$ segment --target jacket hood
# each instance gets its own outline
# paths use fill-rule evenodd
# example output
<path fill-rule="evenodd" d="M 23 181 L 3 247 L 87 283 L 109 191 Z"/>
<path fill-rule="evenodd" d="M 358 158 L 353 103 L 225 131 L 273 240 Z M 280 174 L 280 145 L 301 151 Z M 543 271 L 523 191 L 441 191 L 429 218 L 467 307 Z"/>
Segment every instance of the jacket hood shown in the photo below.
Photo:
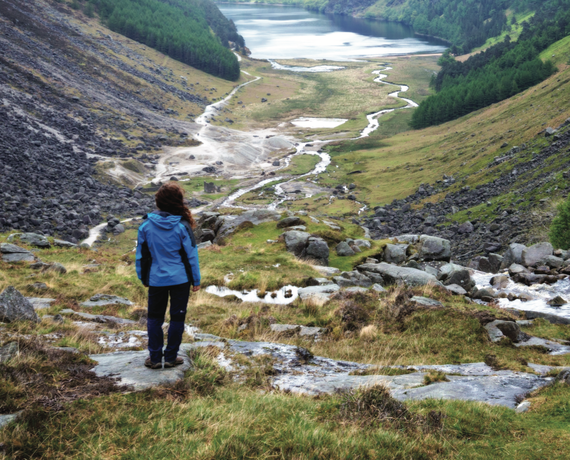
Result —
<path fill-rule="evenodd" d="M 151 213 L 147 215 L 149 221 L 154 225 L 161 229 L 166 230 L 170 230 L 174 228 L 181 220 L 181 216 L 173 215 L 165 212 L 157 211 L 158 212 Z"/>

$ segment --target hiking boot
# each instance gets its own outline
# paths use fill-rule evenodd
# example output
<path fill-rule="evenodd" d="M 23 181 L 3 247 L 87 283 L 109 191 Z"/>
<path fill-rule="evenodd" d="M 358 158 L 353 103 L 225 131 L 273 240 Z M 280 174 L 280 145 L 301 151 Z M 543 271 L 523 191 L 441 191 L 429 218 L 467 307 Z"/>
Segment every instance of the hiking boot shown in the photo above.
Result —
<path fill-rule="evenodd" d="M 180 365 L 184 363 L 184 361 L 182 357 L 178 357 L 172 362 L 165 362 L 164 365 L 165 368 L 171 368 Z"/>
<path fill-rule="evenodd" d="M 161 362 L 157 363 L 152 362 L 150 357 L 148 357 L 145 361 L 144 365 L 148 368 L 153 369 L 160 369 L 162 368 L 162 364 Z"/>

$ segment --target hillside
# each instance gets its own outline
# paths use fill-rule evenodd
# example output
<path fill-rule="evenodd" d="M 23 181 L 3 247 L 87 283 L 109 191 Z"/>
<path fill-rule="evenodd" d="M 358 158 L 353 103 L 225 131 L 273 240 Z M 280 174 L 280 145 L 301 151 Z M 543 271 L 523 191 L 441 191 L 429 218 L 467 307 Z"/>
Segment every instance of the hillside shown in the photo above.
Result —
<path fill-rule="evenodd" d="M 165 2 L 158 0 L 95 0 L 86 4 L 92 8 L 88 12 L 93 15 L 92 5 L 96 5 L 95 11 L 99 13 L 103 22 L 112 30 L 151 47 L 189 65 L 219 77 L 235 81 L 240 75 L 238 60 L 228 47 L 230 39 L 239 48 L 244 47 L 244 40 L 237 32 L 234 24 L 222 15 L 218 9 L 210 0 L 174 1 Z"/>
<path fill-rule="evenodd" d="M 150 162 L 155 152 L 165 146 L 195 145 L 196 141 L 189 139 L 187 131 L 191 120 L 213 99 L 233 88 L 232 84 L 191 68 L 145 46 L 105 29 L 96 18 L 92 18 L 62 2 L 43 0 L 23 3 L 15 0 L 0 0 L 0 92 L 3 102 L 1 148 L 4 153 L 1 161 L 3 191 L 0 201 L 0 227 L 43 232 L 78 241 L 86 236 L 88 228 L 101 221 L 103 214 L 139 215 L 152 205 L 152 199 L 131 190 L 149 172 L 136 163 L 129 165 L 133 158 L 143 156 Z M 35 208 L 35 214 L 27 211 Z"/>

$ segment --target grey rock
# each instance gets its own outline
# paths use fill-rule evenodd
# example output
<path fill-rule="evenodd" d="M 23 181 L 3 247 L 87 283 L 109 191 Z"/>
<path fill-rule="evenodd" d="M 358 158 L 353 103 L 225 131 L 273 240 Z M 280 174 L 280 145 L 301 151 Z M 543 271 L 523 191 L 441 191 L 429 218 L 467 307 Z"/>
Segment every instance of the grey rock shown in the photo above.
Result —
<path fill-rule="evenodd" d="M 370 249 L 371 247 L 372 246 L 370 241 L 362 239 L 357 239 L 353 241 L 353 244 L 359 248 Z"/>
<path fill-rule="evenodd" d="M 73 248 L 78 247 L 78 245 L 70 242 L 58 239 L 54 239 L 53 241 L 53 245 L 59 247 L 69 248 Z"/>
<path fill-rule="evenodd" d="M 6 344 L 0 347 L 0 363 L 6 362 L 16 356 L 19 352 L 19 347 L 18 342 L 14 341 Z"/>
<path fill-rule="evenodd" d="M 459 234 L 469 234 L 473 232 L 474 228 L 473 224 L 471 222 L 467 221 L 459 225 L 457 230 Z"/>
<path fill-rule="evenodd" d="M 326 267 L 324 266 L 312 265 L 313 270 L 314 269 L 325 276 L 332 276 L 340 273 L 340 269 L 333 267 Z"/>
<path fill-rule="evenodd" d="M 419 254 L 421 259 L 428 260 L 440 260 L 449 261 L 451 256 L 451 248 L 450 241 L 445 239 L 427 235 L 420 235 L 420 247 Z"/>
<path fill-rule="evenodd" d="M 191 362 L 184 352 L 178 355 L 184 359 L 184 364 L 173 368 L 157 369 L 149 369 L 144 366 L 144 362 L 148 355 L 148 351 L 129 351 L 127 352 L 118 352 L 106 354 L 90 355 L 89 357 L 98 363 L 92 370 L 99 377 L 110 376 L 117 378 L 120 385 L 132 387 L 135 391 L 139 391 L 158 386 L 163 385 L 173 384 L 184 378 L 185 372 L 191 368 Z"/>
<path fill-rule="evenodd" d="M 408 244 L 387 244 L 385 248 L 383 256 L 385 262 L 396 264 L 400 264 L 404 262 L 406 258 L 408 248 Z"/>
<path fill-rule="evenodd" d="M 282 333 L 297 334 L 302 337 L 309 337 L 316 338 L 326 332 L 326 328 L 314 327 L 309 327 L 296 325 L 280 324 L 271 324 L 270 327 L 271 331 L 277 333 Z"/>
<path fill-rule="evenodd" d="M 44 271 L 53 272 L 60 274 L 66 274 L 67 272 L 66 268 L 60 263 L 56 262 L 52 264 L 49 264 L 48 268 L 47 266 Z"/>
<path fill-rule="evenodd" d="M 467 295 L 467 291 L 462 287 L 456 284 L 452 284 L 444 286 L 446 289 L 453 294 L 463 296 Z"/>
<path fill-rule="evenodd" d="M 35 256 L 29 251 L 25 249 L 9 243 L 0 243 L 0 252 L 2 255 L 2 260 L 6 262 L 32 262 L 35 260 Z"/>
<path fill-rule="evenodd" d="M 366 293 L 369 291 L 365 288 L 356 286 L 354 287 L 350 287 L 346 288 L 344 292 L 349 293 Z"/>
<path fill-rule="evenodd" d="M 507 337 L 514 343 L 524 342 L 529 340 L 530 336 L 527 334 L 521 331 L 520 327 L 515 321 L 508 321 L 496 320 L 484 326 L 486 329 L 492 342 L 499 342 L 503 337 Z"/>
<path fill-rule="evenodd" d="M 38 247 L 43 248 L 50 248 L 51 245 L 47 238 L 43 235 L 38 234 L 34 233 L 20 233 L 16 234 L 13 234 L 8 237 L 7 241 L 12 242 L 16 237 L 22 242 Z"/>
<path fill-rule="evenodd" d="M 546 242 L 542 242 L 529 247 L 525 248 L 522 253 L 522 265 L 528 267 L 533 266 L 543 261 L 547 257 L 553 255 L 553 247 L 550 243 Z"/>
<path fill-rule="evenodd" d="M 429 284 L 440 284 L 435 276 L 429 274 L 423 271 L 406 267 L 401 267 L 384 263 L 380 263 L 378 264 L 364 264 L 357 267 L 357 270 L 364 272 L 371 272 L 380 274 L 386 283 L 390 284 L 394 284 L 398 282 L 403 282 L 407 285 L 413 286 L 417 286 Z"/>
<path fill-rule="evenodd" d="M 134 304 L 131 301 L 117 296 L 105 294 L 97 294 L 93 296 L 88 301 L 81 303 L 81 306 L 86 308 L 104 306 L 114 305 L 118 304 L 130 306 Z"/>
<path fill-rule="evenodd" d="M 420 306 L 431 308 L 436 307 L 442 307 L 443 305 L 442 303 L 436 300 L 420 296 L 414 296 L 409 300 Z"/>
<path fill-rule="evenodd" d="M 35 310 L 44 309 L 50 308 L 52 303 L 54 303 L 57 299 L 49 298 L 48 298 L 26 297 L 26 300 L 32 305 Z"/>
<path fill-rule="evenodd" d="M 373 284 L 371 288 L 371 290 L 372 290 L 378 293 L 387 293 L 388 291 L 383 287 L 379 284 Z"/>
<path fill-rule="evenodd" d="M 515 410 L 516 413 L 523 413 L 527 412 L 530 408 L 531 406 L 531 402 L 529 401 L 524 401 L 518 405 Z"/>
<path fill-rule="evenodd" d="M 302 219 L 298 217 L 287 217 L 277 222 L 277 228 L 285 228 L 295 226 L 306 225 L 306 222 Z"/>
<path fill-rule="evenodd" d="M 301 258 L 306 259 L 312 260 L 316 263 L 321 265 L 328 266 L 329 262 L 329 248 L 326 242 L 322 238 L 316 237 L 308 237 L 306 248 L 301 252 Z"/>
<path fill-rule="evenodd" d="M 337 245 L 335 249 L 338 256 L 345 257 L 347 257 L 352 256 L 356 254 L 355 252 L 346 241 L 342 241 Z"/>
<path fill-rule="evenodd" d="M 341 230 L 341 227 L 338 225 L 334 223 L 323 219 L 322 222 L 326 225 L 330 227 L 331 229 L 339 231 Z"/>
<path fill-rule="evenodd" d="M 217 245 L 222 239 L 226 238 L 235 232 L 238 227 L 246 222 L 248 222 L 255 226 L 265 222 L 276 221 L 280 219 L 280 213 L 276 211 L 266 210 L 261 209 L 257 210 L 247 211 L 238 216 L 223 216 L 218 219 L 220 225 L 218 229 L 216 238 L 213 242 Z"/>
<path fill-rule="evenodd" d="M 464 267 L 454 264 L 449 263 L 441 267 L 439 272 L 438 279 L 443 282 L 444 285 L 458 285 L 462 287 L 465 291 L 469 291 L 475 287 L 475 283 L 472 279 L 469 270 Z"/>
<path fill-rule="evenodd" d="M 35 312 L 33 307 L 23 295 L 12 286 L 9 286 L 0 296 L 0 322 L 4 322 L 11 323 L 11 322 L 24 320 L 28 321 L 39 322 L 39 318 Z"/>
<path fill-rule="evenodd" d="M 531 346 L 536 347 L 543 347 L 547 350 L 550 355 L 565 355 L 570 354 L 570 346 L 561 344 L 557 342 L 537 337 L 528 336 L 528 340 L 523 341 L 513 344 L 517 347 L 522 347 L 522 348 Z"/>
<path fill-rule="evenodd" d="M 14 414 L 10 414 L 0 415 L 0 429 L 17 420 L 17 419 L 20 414 L 21 413 L 18 413 Z"/>
<path fill-rule="evenodd" d="M 124 225 L 119 223 L 115 226 L 114 226 L 112 231 L 113 233 L 113 234 L 117 235 L 125 232 L 125 228 Z"/>
<path fill-rule="evenodd" d="M 554 314 L 537 311 L 523 310 L 519 310 L 524 313 L 527 319 L 532 320 L 530 319 L 542 318 L 546 320 L 552 324 L 557 324 L 570 325 L 570 319 L 560 316 Z"/>
<path fill-rule="evenodd" d="M 298 257 L 301 255 L 307 244 L 308 240 L 311 236 L 309 233 L 305 232 L 296 231 L 288 231 L 282 234 L 284 239 L 287 251 L 292 253 Z"/>
<path fill-rule="evenodd" d="M 48 284 L 46 284 L 42 282 L 37 282 L 27 286 L 30 289 L 37 291 L 45 291 L 49 289 L 47 285 Z"/>
<path fill-rule="evenodd" d="M 560 296 L 559 295 L 555 297 L 547 302 L 549 306 L 560 307 L 567 304 L 568 302 Z"/>
<path fill-rule="evenodd" d="M 65 309 L 60 312 L 60 314 L 65 315 L 78 317 L 84 320 L 93 322 L 102 323 L 122 325 L 130 325 L 139 324 L 135 321 L 118 317 L 111 316 L 105 315 L 95 315 L 87 313 L 82 312 L 78 312 L 70 309 Z"/>
<path fill-rule="evenodd" d="M 481 288 L 483 289 L 479 289 L 473 294 L 472 298 L 480 300 L 489 301 L 489 299 L 493 299 L 497 296 L 496 295 L 495 291 L 491 288 Z"/>
<path fill-rule="evenodd" d="M 327 302 L 335 294 L 340 290 L 339 286 L 335 284 L 319 286 L 313 286 L 299 289 L 298 294 L 302 301 L 308 301 Z"/>
<path fill-rule="evenodd" d="M 508 248 L 503 255 L 503 261 L 502 268 L 506 268 L 514 264 L 523 265 L 522 253 L 526 248 L 526 246 L 521 244 L 515 243 L 511 243 Z"/>
<path fill-rule="evenodd" d="M 495 273 L 500 269 L 497 265 L 492 263 L 488 257 L 481 256 L 477 256 L 472 259 L 469 263 L 469 268 L 487 273 Z"/>
<path fill-rule="evenodd" d="M 492 277 L 490 281 L 491 286 L 495 289 L 502 289 L 506 288 L 509 282 L 509 277 L 505 275 L 499 275 Z"/>
<path fill-rule="evenodd" d="M 348 287 L 355 286 L 366 287 L 370 287 L 373 283 L 371 279 L 367 276 L 357 271 L 352 271 L 350 272 L 342 272 L 340 276 L 334 277 L 333 279 L 336 284 L 341 287 Z"/>
<path fill-rule="evenodd" d="M 552 255 L 544 258 L 543 262 L 549 267 L 555 269 L 557 269 L 563 266 L 564 260 L 564 259 Z"/>
<path fill-rule="evenodd" d="M 405 235 L 401 235 L 391 238 L 395 241 L 399 243 L 403 243 L 406 242 L 412 244 L 419 243 L 420 239 L 419 235 L 411 234 L 403 234 Z"/>
<path fill-rule="evenodd" d="M 307 230 L 306 226 L 302 225 L 297 225 L 299 226 L 295 226 L 287 227 L 287 230 L 293 230 L 305 232 Z"/>
<path fill-rule="evenodd" d="M 198 243 L 197 246 L 198 250 L 211 246 L 212 246 L 212 242 L 210 241 L 206 241 L 202 243 Z"/>
<path fill-rule="evenodd" d="M 510 276 L 514 276 L 520 274 L 529 273 L 529 271 L 522 265 L 516 263 L 512 263 L 508 268 Z"/>

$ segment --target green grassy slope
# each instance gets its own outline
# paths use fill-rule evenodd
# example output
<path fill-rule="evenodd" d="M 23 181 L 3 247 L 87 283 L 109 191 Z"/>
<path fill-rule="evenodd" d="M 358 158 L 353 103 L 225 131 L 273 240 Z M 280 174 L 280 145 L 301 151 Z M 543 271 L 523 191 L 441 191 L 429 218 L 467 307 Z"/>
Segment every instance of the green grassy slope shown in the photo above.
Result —
<path fill-rule="evenodd" d="M 490 182 L 508 168 L 513 168 L 513 164 L 508 162 L 491 169 L 484 169 L 496 157 L 503 156 L 511 147 L 528 143 L 528 155 L 549 144 L 549 140 L 536 135 L 548 126 L 556 127 L 570 116 L 570 68 L 567 64 L 570 53 L 570 40 L 566 38 L 553 45 L 543 53 L 542 57 L 558 56 L 559 71 L 542 83 L 506 100 L 451 122 L 421 130 L 403 132 L 392 137 L 380 139 L 374 136 L 357 141 L 339 143 L 329 148 L 334 161 L 321 179 L 321 184 L 355 183 L 357 199 L 373 206 L 389 203 L 393 200 L 403 198 L 415 192 L 421 183 L 433 184 L 445 174 L 454 176 L 459 181 L 445 193 L 456 191 L 467 185 L 474 186 Z M 303 208 L 327 213 L 327 207 L 320 202 L 305 200 Z M 546 191 L 557 186 L 558 174 L 551 185 L 534 192 L 540 196 L 555 200 L 556 193 L 552 194 Z M 437 195 L 429 199 L 435 202 L 445 195 Z M 348 174 L 355 170 L 362 170 L 360 174 Z M 556 164 L 552 164 L 552 171 L 558 172 Z M 521 161 L 529 158 L 521 157 Z"/>

